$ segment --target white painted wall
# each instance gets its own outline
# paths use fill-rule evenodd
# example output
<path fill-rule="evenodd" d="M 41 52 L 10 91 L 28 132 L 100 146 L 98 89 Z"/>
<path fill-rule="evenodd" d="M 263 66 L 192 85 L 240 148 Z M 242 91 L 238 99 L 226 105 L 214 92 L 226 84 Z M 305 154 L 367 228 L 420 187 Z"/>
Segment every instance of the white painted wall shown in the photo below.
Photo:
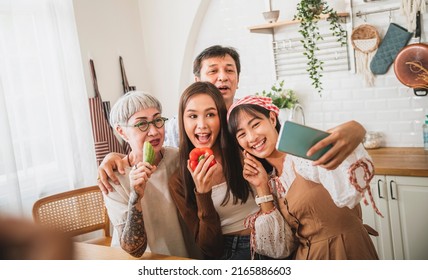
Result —
<path fill-rule="evenodd" d="M 140 90 L 151 91 L 151 81 L 147 77 L 148 69 L 145 61 L 143 47 L 143 34 L 140 22 L 139 4 L 137 0 L 73 0 L 74 7 L 83 63 L 86 82 L 89 97 L 94 97 L 94 92 L 89 64 L 89 59 L 93 59 L 94 61 L 100 94 L 105 101 L 109 100 L 113 104 L 123 93 L 121 75 L 119 63 L 119 56 L 122 56 L 130 85 L 135 86 Z"/>
<path fill-rule="evenodd" d="M 94 94 L 89 65 L 90 57 L 94 60 L 99 87 L 103 100 L 109 100 L 113 104 L 122 94 L 122 84 L 118 59 L 119 55 L 123 57 L 129 84 L 135 86 L 140 90 L 146 91 L 156 96 L 163 104 L 165 115 L 172 116 L 178 112 L 178 104 L 180 93 L 193 79 L 189 80 L 189 74 L 192 70 L 192 59 L 194 43 L 197 37 L 199 26 L 210 0 L 190 0 L 184 1 L 152 0 L 73 0 L 88 92 L 91 98 Z"/>
<path fill-rule="evenodd" d="M 160 99 L 164 106 L 165 115 L 170 116 L 177 113 L 179 96 L 184 88 L 193 81 L 192 68 L 193 58 L 203 49 L 214 44 L 228 45 L 237 48 L 241 56 L 242 71 L 237 96 L 240 97 L 267 89 L 275 80 L 273 57 L 271 47 L 272 35 L 251 33 L 247 27 L 264 23 L 262 12 L 268 8 L 267 1 L 253 0 L 195 0 L 179 1 L 157 0 L 74 0 L 77 23 L 81 42 L 84 65 L 88 65 L 88 57 L 92 56 L 95 60 L 101 93 L 113 102 L 121 95 L 121 85 L 119 67 L 117 60 L 120 52 L 124 58 L 130 83 L 139 89 L 149 91 Z M 424 111 L 428 106 L 428 97 L 415 97 L 411 90 L 400 84 L 391 69 L 386 75 L 378 76 L 374 87 L 370 88 L 364 86 L 363 78 L 353 72 L 345 72 L 325 73 L 323 81 L 324 90 L 321 98 L 311 87 L 307 75 L 293 76 L 286 80 L 286 85 L 296 91 L 305 109 L 307 124 L 320 128 L 326 129 L 352 119 L 359 121 L 369 130 L 382 131 L 386 136 L 386 146 L 422 146 L 422 123 Z M 401 0 L 387 0 L 365 3 L 361 0 L 353 0 L 353 18 L 354 26 L 364 23 L 363 19 L 354 17 L 357 11 L 374 10 L 386 7 L 398 6 Z M 389 24 L 389 12 L 367 16 L 367 23 L 375 25 L 383 38 Z M 272 0 L 272 8 L 281 10 L 280 19 L 291 19 L 297 0 L 284 1 Z M 296 27 L 279 28 L 275 34 L 277 38 L 288 36 Z M 404 26 L 404 17 L 397 11 L 393 11 L 391 21 Z M 343 0 L 328 1 L 339 9 L 350 9 L 350 5 Z M 427 38 L 428 16 L 424 13 L 423 30 L 423 41 Z M 93 92 L 88 66 L 85 70 L 89 93 Z"/>
<path fill-rule="evenodd" d="M 192 72 L 193 50 L 195 41 L 199 32 L 199 27 L 209 3 L 211 0 L 191 0 L 181 1 L 159 0 L 154 1 L 150 0 L 139 0 L 140 5 L 141 23 L 143 32 L 145 57 L 144 63 L 148 66 L 152 92 L 162 103 L 166 117 L 178 114 L 178 104 L 181 93 L 193 80 L 188 74 Z"/>
<path fill-rule="evenodd" d="M 310 80 L 306 75 L 292 76 L 285 80 L 287 87 L 291 88 L 297 92 L 305 109 L 307 124 L 313 126 L 325 129 L 333 127 L 343 122 L 353 119 L 363 124 L 367 130 L 374 130 L 383 132 L 386 137 L 386 146 L 422 146 L 422 122 L 424 118 L 424 110 L 428 108 L 428 97 L 415 97 L 412 90 L 399 83 L 391 66 L 387 74 L 378 76 L 374 87 L 370 88 L 364 86 L 363 78 L 353 72 L 343 72 L 325 73 L 323 80 L 324 91 L 321 98 L 310 85 Z M 264 1 L 250 0 L 212 1 L 202 24 L 194 55 L 206 46 L 216 43 L 234 46 L 238 48 L 242 61 L 242 72 L 238 97 L 267 89 L 275 80 L 274 76 L 273 55 L 270 45 L 273 37 L 268 34 L 250 33 L 246 28 L 251 26 L 265 23 L 261 14 L 266 8 Z M 354 26 L 361 24 L 365 21 L 354 16 L 357 11 L 371 11 L 391 7 L 398 7 L 402 0 L 387 0 L 365 3 L 361 0 L 353 0 L 353 12 Z M 292 19 L 298 0 L 283 1 L 277 0 L 272 0 L 272 9 L 280 9 L 280 19 Z M 389 13 L 382 13 L 367 16 L 367 23 L 375 26 L 383 38 L 389 25 Z M 290 26 L 279 28 L 275 34 L 276 38 L 295 36 L 297 27 Z M 404 18 L 399 11 L 393 11 L 391 21 L 404 26 Z M 423 41 L 426 41 L 428 30 L 428 14 L 423 14 Z M 340 9 L 351 7 L 344 1 L 327 1 Z"/>

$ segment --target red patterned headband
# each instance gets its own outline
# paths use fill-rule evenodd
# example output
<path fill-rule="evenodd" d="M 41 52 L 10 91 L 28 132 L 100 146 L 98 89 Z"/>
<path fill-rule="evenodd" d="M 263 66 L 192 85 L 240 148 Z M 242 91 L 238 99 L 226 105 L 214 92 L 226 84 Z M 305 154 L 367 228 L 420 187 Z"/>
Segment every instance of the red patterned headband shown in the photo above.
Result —
<path fill-rule="evenodd" d="M 230 108 L 229 109 L 227 115 L 227 120 L 229 120 L 230 113 L 231 113 L 233 109 L 240 105 L 247 104 L 252 104 L 260 106 L 266 109 L 274 112 L 278 117 L 279 113 L 279 108 L 275 105 L 272 103 L 272 99 L 268 97 L 264 97 L 256 95 L 250 95 L 238 100 L 238 101 L 234 102 Z"/>

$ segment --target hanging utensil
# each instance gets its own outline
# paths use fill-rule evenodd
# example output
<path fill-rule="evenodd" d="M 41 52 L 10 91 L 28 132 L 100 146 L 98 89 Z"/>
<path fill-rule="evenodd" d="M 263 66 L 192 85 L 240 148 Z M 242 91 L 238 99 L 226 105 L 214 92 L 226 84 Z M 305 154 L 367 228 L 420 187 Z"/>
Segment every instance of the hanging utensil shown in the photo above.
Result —
<path fill-rule="evenodd" d="M 398 54 L 394 63 L 394 71 L 397 78 L 401 83 L 413 89 L 416 96 L 424 96 L 428 95 L 428 45 L 420 42 L 421 38 L 421 29 L 420 12 L 418 12 L 416 16 L 416 23 L 415 38 L 418 38 L 418 43 L 411 44 L 403 48 Z"/>
<path fill-rule="evenodd" d="M 407 46 L 404 48 L 402 50 L 397 56 L 394 68 L 396 76 L 401 83 L 409 87 L 413 88 L 415 95 L 420 96 L 426 96 L 428 93 L 428 45 L 421 43 L 416 43 Z"/>

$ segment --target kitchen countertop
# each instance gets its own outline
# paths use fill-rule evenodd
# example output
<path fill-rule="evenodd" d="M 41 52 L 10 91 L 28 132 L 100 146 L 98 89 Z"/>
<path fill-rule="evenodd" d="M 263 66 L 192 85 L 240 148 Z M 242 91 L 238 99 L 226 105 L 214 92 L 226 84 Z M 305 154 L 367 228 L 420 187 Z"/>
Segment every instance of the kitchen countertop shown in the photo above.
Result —
<path fill-rule="evenodd" d="M 410 176 L 428 177 L 428 151 L 426 151 L 422 148 L 404 147 L 384 147 L 386 148 L 370 149 L 366 149 L 372 158 L 375 168 L 375 175 L 387 175 Z"/>

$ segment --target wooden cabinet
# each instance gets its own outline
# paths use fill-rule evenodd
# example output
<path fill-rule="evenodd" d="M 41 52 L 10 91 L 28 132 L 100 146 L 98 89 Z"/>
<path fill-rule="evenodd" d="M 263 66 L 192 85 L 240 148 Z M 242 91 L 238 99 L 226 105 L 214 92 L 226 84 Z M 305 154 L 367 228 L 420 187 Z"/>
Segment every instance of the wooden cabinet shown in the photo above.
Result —
<path fill-rule="evenodd" d="M 375 202 L 384 217 L 378 216 L 373 210 L 370 204 L 366 206 L 362 202 L 363 216 L 363 221 L 376 229 L 379 233 L 379 237 L 372 237 L 380 258 L 383 259 L 406 259 L 417 260 L 419 259 L 428 260 L 428 177 L 395 176 L 383 175 L 376 175 L 371 182 L 371 188 Z"/>

